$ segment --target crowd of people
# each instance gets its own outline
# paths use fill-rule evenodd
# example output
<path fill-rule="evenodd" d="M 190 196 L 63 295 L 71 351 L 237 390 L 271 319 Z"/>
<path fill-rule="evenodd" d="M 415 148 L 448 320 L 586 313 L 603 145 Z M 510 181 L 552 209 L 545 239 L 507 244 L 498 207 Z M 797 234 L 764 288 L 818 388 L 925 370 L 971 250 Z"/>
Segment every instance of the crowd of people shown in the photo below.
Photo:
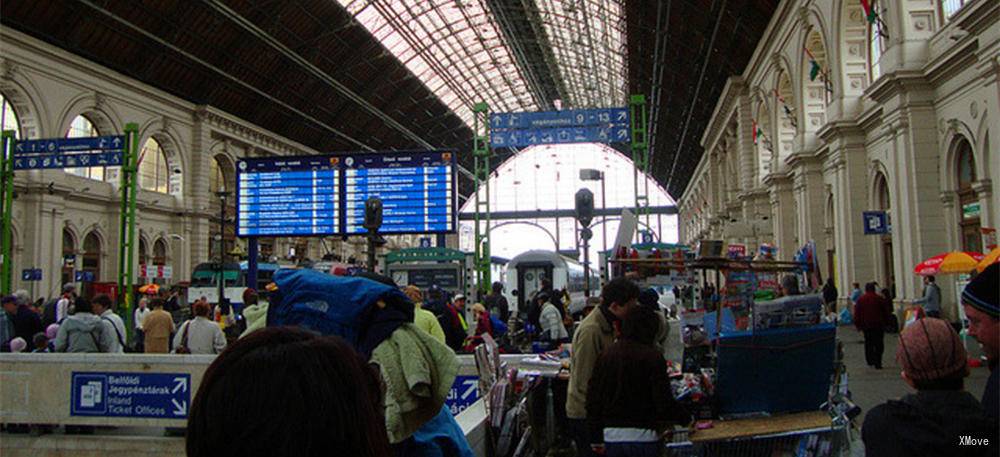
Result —
<path fill-rule="evenodd" d="M 288 327 L 266 328 L 260 321 L 267 313 L 267 302 L 259 302 L 255 290 L 246 290 L 242 316 L 198 298 L 190 307 L 191 318 L 178 322 L 165 308 L 170 300 L 159 296 L 140 299 L 133 318 L 137 337 L 128 342 L 123 321 L 113 310 L 114 302 L 105 294 L 86 299 L 69 286 L 51 308 L 57 322 L 46 323 L 46 310 L 38 308 L 23 291 L 1 299 L 0 336 L 5 351 L 113 353 L 139 349 L 147 353 L 221 354 L 206 372 L 188 420 L 187 454 L 225 456 L 270 449 L 284 454 L 309 455 L 332 449 L 349 450 L 350 455 L 407 455 L 385 441 L 384 383 L 356 350 L 337 337 L 326 337 Z M 604 285 L 598 303 L 584 311 L 579 322 L 568 312 L 565 294 L 547 284 L 527 299 L 528 308 L 513 313 L 498 282 L 482 302 L 470 303 L 463 294 L 451 296 L 436 286 L 425 291 L 411 284 L 400 288 L 413 307 L 413 326 L 456 352 L 467 351 L 488 336 L 500 340 L 512 326 L 532 327 L 535 340 L 553 344 L 572 342 L 565 415 L 578 456 L 657 456 L 663 448 L 663 438 L 672 425 L 691 425 L 692 415 L 670 395 L 664 347 L 669 327 L 655 290 L 642 290 L 629 279 L 617 278 Z M 985 391 L 978 397 L 964 390 L 969 371 L 968 354 L 952 324 L 940 319 L 940 290 L 931 276 L 926 279 L 924 297 L 915 303 L 926 309 L 919 319 L 902 324 L 895 356 L 903 382 L 915 392 L 872 408 L 862 426 L 862 438 L 869 455 L 956 455 L 954 445 L 962 436 L 983 437 L 996 444 L 999 405 L 997 364 L 1000 359 L 1000 306 L 998 302 L 999 266 L 993 265 L 972 280 L 960 296 L 969 324 L 968 333 L 982 345 L 990 371 Z M 853 323 L 864 336 L 866 364 L 875 369 L 883 368 L 884 337 L 894 321 L 891 292 L 870 282 L 863 289 L 856 283 L 850 295 Z M 798 283 L 781 278 L 782 294 L 798 295 Z M 836 302 L 837 293 L 830 282 L 823 290 L 826 303 Z M 250 336 L 238 340 L 227 338 L 226 327 Z M 290 384 L 286 373 L 296 371 L 296 384 Z M 240 415 L 238 423 L 224 419 Z"/>

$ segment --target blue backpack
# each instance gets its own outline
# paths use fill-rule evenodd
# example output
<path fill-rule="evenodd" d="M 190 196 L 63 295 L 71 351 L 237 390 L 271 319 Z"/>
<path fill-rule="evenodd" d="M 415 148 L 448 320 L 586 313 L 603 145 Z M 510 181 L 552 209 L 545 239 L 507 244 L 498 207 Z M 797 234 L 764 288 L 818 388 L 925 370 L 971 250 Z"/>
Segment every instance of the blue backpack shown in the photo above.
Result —
<path fill-rule="evenodd" d="M 497 337 L 501 336 L 507 333 L 509 327 L 503 321 L 496 316 L 490 314 L 490 320 L 494 335 Z"/>

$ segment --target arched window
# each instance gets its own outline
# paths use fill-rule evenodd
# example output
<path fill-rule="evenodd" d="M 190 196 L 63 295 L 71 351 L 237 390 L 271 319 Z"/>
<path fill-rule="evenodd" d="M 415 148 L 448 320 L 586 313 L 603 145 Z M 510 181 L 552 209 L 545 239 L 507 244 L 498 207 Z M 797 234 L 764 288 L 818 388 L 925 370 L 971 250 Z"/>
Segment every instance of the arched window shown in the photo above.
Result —
<path fill-rule="evenodd" d="M 876 175 L 874 190 L 875 194 L 874 199 L 877 209 L 885 211 L 887 215 L 887 221 L 890 228 L 890 233 L 882 235 L 881 240 L 881 255 L 882 261 L 880 282 L 887 284 L 889 280 L 894 274 L 892 241 L 891 226 L 892 228 L 890 191 L 885 175 L 880 172 Z"/>
<path fill-rule="evenodd" d="M 971 2 L 973 0 L 941 0 L 940 4 L 943 21 L 946 22 L 965 5 Z"/>
<path fill-rule="evenodd" d="M 2 125 L 2 130 L 13 130 L 14 132 L 15 138 L 20 138 L 20 127 L 17 115 L 13 108 L 13 106 L 3 94 L 0 94 L 0 104 L 2 104 L 2 111 L 0 111 L 0 125 Z"/>
<path fill-rule="evenodd" d="M 138 244 L 138 264 L 143 265 L 147 264 L 148 258 L 147 260 L 148 247 L 146 241 L 140 237 Z"/>
<path fill-rule="evenodd" d="M 62 235 L 62 257 L 61 280 L 61 284 L 65 284 L 74 282 L 74 271 L 76 264 L 76 248 L 75 239 L 69 228 L 64 228 Z"/>
<path fill-rule="evenodd" d="M 219 236 L 221 226 L 224 240 L 223 248 L 226 253 L 232 252 L 236 244 L 235 227 L 232 221 L 236 215 L 235 200 L 232 195 L 235 190 L 235 168 L 225 155 L 217 155 L 210 163 L 209 177 L 211 206 L 214 222 L 210 230 L 212 234 L 209 241 L 209 259 L 219 259 Z M 227 193 L 224 200 L 226 206 L 224 213 L 226 221 L 220 220 L 222 209 L 223 199 L 219 192 Z"/>
<path fill-rule="evenodd" d="M 879 34 L 876 26 L 868 22 L 867 28 L 868 46 L 868 57 L 869 81 L 873 82 L 879 78 L 881 74 L 879 61 L 884 50 L 884 42 L 883 37 Z"/>
<path fill-rule="evenodd" d="M 101 134 L 97 129 L 93 121 L 84 115 L 78 115 L 71 123 L 65 134 L 65 138 L 76 138 L 101 136 Z M 68 173 L 95 180 L 104 181 L 109 175 L 106 171 L 106 167 L 82 167 L 80 168 L 68 168 L 64 170 Z"/>
<path fill-rule="evenodd" d="M 959 224 L 961 236 L 961 248 L 968 252 L 982 252 L 982 247 L 980 229 L 980 216 L 981 210 L 978 194 L 973 188 L 973 184 L 977 179 L 975 168 L 975 160 L 970 143 L 962 137 L 956 147 L 956 165 L 960 214 Z"/>
<path fill-rule="evenodd" d="M 93 272 L 94 280 L 101 281 L 101 267 L 100 269 L 102 250 L 102 245 L 99 237 L 96 233 L 92 231 L 85 237 L 83 245 L 84 252 L 83 255 L 82 270 L 85 271 Z"/>
<path fill-rule="evenodd" d="M 152 136 L 144 144 L 140 153 L 140 159 L 138 174 L 138 181 L 141 188 L 147 190 L 162 193 L 167 193 L 169 186 L 169 175 L 168 164 L 164 152 L 159 143 Z"/>
<path fill-rule="evenodd" d="M 159 239 L 154 243 L 153 252 L 153 265 L 166 265 L 167 258 L 167 248 L 166 244 L 163 239 Z"/>

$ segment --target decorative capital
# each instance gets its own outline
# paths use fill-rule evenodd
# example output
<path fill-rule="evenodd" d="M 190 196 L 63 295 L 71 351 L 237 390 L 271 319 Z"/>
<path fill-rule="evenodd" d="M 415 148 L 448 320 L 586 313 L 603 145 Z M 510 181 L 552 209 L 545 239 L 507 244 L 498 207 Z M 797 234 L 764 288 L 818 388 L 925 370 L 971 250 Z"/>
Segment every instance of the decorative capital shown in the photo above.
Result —
<path fill-rule="evenodd" d="M 19 70 L 18 64 L 11 59 L 3 58 L 2 61 L 3 68 L 2 73 L 2 79 L 8 81 L 13 79 Z"/>

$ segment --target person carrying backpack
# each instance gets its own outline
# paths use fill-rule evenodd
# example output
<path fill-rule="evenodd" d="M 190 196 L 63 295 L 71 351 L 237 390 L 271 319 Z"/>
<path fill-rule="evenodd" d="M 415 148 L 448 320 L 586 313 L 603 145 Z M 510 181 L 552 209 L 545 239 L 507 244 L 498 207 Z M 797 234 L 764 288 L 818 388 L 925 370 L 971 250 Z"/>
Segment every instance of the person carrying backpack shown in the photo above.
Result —
<path fill-rule="evenodd" d="M 89 300 L 82 297 L 76 299 L 75 306 L 76 313 L 66 318 L 60 326 L 57 334 L 54 348 L 56 352 L 85 353 L 105 353 L 110 352 L 114 344 L 115 337 L 110 329 L 111 325 L 93 313 L 92 305 Z"/>
<path fill-rule="evenodd" d="M 924 285 L 923 296 L 911 302 L 915 305 L 923 305 L 925 317 L 941 318 L 941 291 L 935 280 L 934 276 L 930 275 L 923 278 Z"/>

